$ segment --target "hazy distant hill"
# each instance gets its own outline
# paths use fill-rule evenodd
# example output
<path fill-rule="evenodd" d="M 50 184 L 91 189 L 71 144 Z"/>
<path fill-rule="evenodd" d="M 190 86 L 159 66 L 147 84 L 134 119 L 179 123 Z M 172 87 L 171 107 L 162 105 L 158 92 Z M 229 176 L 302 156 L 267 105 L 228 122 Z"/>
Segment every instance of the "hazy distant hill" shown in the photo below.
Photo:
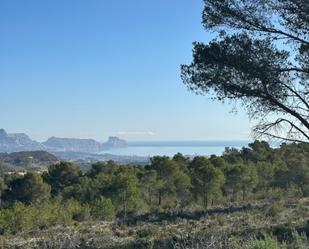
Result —
<path fill-rule="evenodd" d="M 102 145 L 98 142 L 92 139 L 82 139 L 66 138 L 62 138 L 52 137 L 42 144 L 48 149 L 48 150 L 53 151 L 82 152 L 97 152 L 101 151 L 101 149 Z"/>
<path fill-rule="evenodd" d="M 127 142 L 124 140 L 117 138 L 119 137 L 114 137 L 110 136 L 107 142 L 103 143 L 102 145 L 102 149 L 105 150 L 111 149 L 114 148 L 124 148 L 128 146 Z"/>
<path fill-rule="evenodd" d="M 86 139 L 64 138 L 60 138 L 52 137 L 42 144 L 50 151 L 61 152 L 61 151 L 68 152 L 77 152 L 94 153 L 113 148 L 127 147 L 127 142 L 116 137 L 109 137 L 108 141 L 102 144 L 92 139 Z"/>
<path fill-rule="evenodd" d="M 30 139 L 27 135 L 22 133 L 18 134 L 8 134 L 4 129 L 0 129 L 0 152 L 13 152 L 26 151 L 43 150 L 51 152 L 74 152 L 95 153 L 113 148 L 122 148 L 127 146 L 127 141 L 123 140 L 116 137 L 109 137 L 108 141 L 104 143 L 98 142 L 92 139 L 61 138 L 53 137 L 49 138 L 46 142 L 40 143 Z"/>
<path fill-rule="evenodd" d="M 0 152 L 11 152 L 22 151 L 39 150 L 43 150 L 46 148 L 40 143 L 30 139 L 27 135 L 22 133 L 14 134 L 8 134 L 4 129 L 0 129 Z"/>
<path fill-rule="evenodd" d="M 25 152 L 4 153 L 0 153 L 0 172 L 4 172 L 15 171 L 15 172 L 22 171 L 31 170 L 42 171 L 46 170 L 49 165 L 56 163 L 60 160 L 55 156 L 45 151 L 23 151 Z"/>

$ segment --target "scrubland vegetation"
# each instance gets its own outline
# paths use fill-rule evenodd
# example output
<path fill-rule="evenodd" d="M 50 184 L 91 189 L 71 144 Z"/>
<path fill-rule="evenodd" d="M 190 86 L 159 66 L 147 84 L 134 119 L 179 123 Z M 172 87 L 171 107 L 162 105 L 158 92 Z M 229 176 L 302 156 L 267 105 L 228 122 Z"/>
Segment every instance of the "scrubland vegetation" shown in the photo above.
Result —
<path fill-rule="evenodd" d="M 309 248 L 309 115 L 309 43 L 308 39 L 309 21 L 309 0 L 241 0 L 205 0 L 202 18 L 203 27 L 215 38 L 206 43 L 194 41 L 192 63 L 181 65 L 181 80 L 194 93 L 209 96 L 214 100 L 242 105 L 254 123 L 253 135 L 260 139 L 271 138 L 290 142 L 273 149 L 265 142 L 257 141 L 240 150 L 229 148 L 220 156 L 187 158 L 179 153 L 172 157 L 153 157 L 149 165 L 140 166 L 118 165 L 111 161 L 93 164 L 90 170 L 84 173 L 74 164 L 66 162 L 51 165 L 45 174 L 29 172 L 25 176 L 2 174 L 0 182 L 1 201 L 0 218 L 0 248 L 17 249 L 71 249 L 75 248 L 94 249 L 138 249 L 142 248 L 155 249 L 221 249 L 296 249 Z M 142 38 L 146 35 L 132 32 Z M 125 53 L 121 58 L 127 58 Z"/>
<path fill-rule="evenodd" d="M 50 166 L 48 171 L 42 175 L 35 173 L 28 173 L 24 176 L 12 175 L 3 175 L 1 182 L 1 198 L 0 227 L 2 248 L 225 248 L 308 248 L 309 244 L 306 235 L 309 231 L 309 144 L 282 144 L 280 148 L 272 148 L 265 142 L 256 141 L 247 147 L 240 150 L 227 148 L 223 155 L 206 157 L 198 156 L 191 159 L 177 153 L 173 158 L 163 157 L 152 157 L 150 165 L 140 166 L 118 165 L 111 161 L 94 164 L 88 172 L 82 173 L 77 166 L 69 162 L 63 162 Z"/>

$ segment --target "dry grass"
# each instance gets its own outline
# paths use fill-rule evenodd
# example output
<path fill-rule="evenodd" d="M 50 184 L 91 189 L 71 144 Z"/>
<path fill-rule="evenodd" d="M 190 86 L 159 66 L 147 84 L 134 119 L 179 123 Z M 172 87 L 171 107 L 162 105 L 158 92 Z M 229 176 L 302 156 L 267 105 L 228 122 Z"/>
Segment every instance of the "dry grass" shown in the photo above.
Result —
<path fill-rule="evenodd" d="M 263 231 L 291 222 L 288 226 L 295 227 L 300 226 L 309 220 L 309 198 L 293 203 L 270 203 L 262 208 L 250 209 L 244 211 L 211 213 L 198 219 L 189 219 L 179 218 L 175 220 L 169 221 L 164 220 L 151 222 L 138 222 L 133 225 L 127 225 L 116 222 L 91 222 L 77 223 L 68 227 L 58 226 L 46 230 L 38 231 L 12 236 L 4 236 L 0 237 L 0 249 L 62 249 L 85 248 L 93 249 L 96 248 L 126 248 L 125 245 L 132 245 L 138 241 L 142 241 L 149 244 L 147 248 L 153 246 L 156 241 L 170 240 L 174 249 L 228 248 L 227 245 L 230 237 L 236 234 L 244 238 L 263 230 Z"/>

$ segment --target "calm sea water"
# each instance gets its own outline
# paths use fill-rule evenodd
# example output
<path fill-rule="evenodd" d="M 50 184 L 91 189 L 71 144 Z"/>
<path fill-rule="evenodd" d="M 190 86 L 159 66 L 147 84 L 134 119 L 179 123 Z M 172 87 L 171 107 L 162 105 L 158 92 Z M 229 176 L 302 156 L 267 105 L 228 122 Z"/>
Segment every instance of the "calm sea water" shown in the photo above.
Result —
<path fill-rule="evenodd" d="M 207 156 L 213 154 L 217 155 L 221 155 L 224 151 L 226 147 L 240 148 L 248 145 L 249 141 L 183 141 L 171 142 L 169 141 L 159 142 L 129 142 L 129 146 L 126 148 L 111 149 L 103 152 L 106 153 L 122 156 L 144 156 L 142 157 L 161 155 L 172 156 L 179 152 L 186 156 L 203 155 Z"/>

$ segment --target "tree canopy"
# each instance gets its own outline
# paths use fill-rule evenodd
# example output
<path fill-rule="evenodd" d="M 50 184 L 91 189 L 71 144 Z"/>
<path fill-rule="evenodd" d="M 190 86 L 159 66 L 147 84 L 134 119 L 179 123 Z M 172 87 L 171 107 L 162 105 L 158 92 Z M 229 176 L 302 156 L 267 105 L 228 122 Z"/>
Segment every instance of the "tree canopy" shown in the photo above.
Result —
<path fill-rule="evenodd" d="M 30 172 L 24 175 L 12 174 L 6 174 L 2 175 L 0 203 L 0 234 L 5 233 L 12 234 L 37 228 L 48 227 L 60 224 L 69 224 L 90 220 L 99 220 L 108 221 L 116 219 L 133 222 L 135 218 L 150 214 L 161 214 L 165 212 L 176 214 L 180 212 L 197 211 L 227 207 L 236 204 L 260 201 L 269 202 L 285 200 L 289 202 L 296 198 L 309 197 L 309 143 L 295 143 L 283 144 L 279 147 L 273 149 L 267 142 L 256 141 L 241 149 L 226 148 L 222 156 L 213 155 L 209 157 L 200 156 L 186 157 L 178 153 L 174 157 L 158 156 L 151 158 L 148 165 L 121 165 L 114 162 L 99 162 L 91 165 L 87 172 L 81 172 L 76 164 L 65 162 L 50 166 L 48 172 L 42 175 Z"/>
<path fill-rule="evenodd" d="M 220 101 L 240 101 L 247 111 L 250 117 L 258 120 L 258 124 L 254 127 L 253 132 L 256 137 L 268 137 L 287 140 L 309 142 L 309 28 L 309 2 L 305 0 L 245 0 L 241 1 L 235 0 L 204 0 L 205 5 L 202 18 L 202 23 L 207 31 L 214 31 L 218 34 L 217 38 L 207 44 L 200 42 L 194 43 L 192 64 L 181 66 L 181 75 L 184 83 L 193 91 L 199 94 L 212 94 L 213 98 Z"/>
<path fill-rule="evenodd" d="M 13 200 L 22 202 L 27 203 L 35 203 L 40 202 L 45 199 L 49 197 L 51 189 L 49 185 L 43 181 L 42 177 L 38 174 L 36 173 L 28 172 L 24 177 L 15 179 L 10 182 L 8 188 L 5 193 L 4 195 L 4 199 L 9 201 Z"/>

